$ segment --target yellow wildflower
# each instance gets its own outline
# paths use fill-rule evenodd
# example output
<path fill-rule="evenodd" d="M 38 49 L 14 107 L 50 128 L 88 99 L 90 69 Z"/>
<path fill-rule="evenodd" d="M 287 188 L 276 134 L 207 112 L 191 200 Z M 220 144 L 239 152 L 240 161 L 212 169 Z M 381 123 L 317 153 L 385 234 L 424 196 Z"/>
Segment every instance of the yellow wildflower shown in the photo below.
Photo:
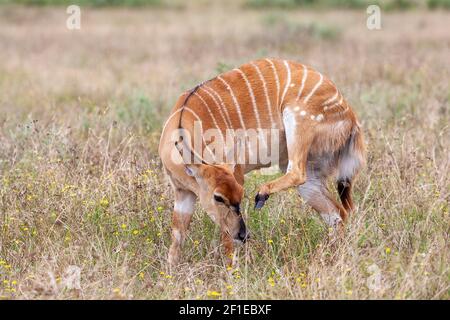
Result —
<path fill-rule="evenodd" d="M 100 205 L 104 207 L 107 207 L 109 204 L 108 198 L 107 200 L 104 196 L 100 201 Z"/>
<path fill-rule="evenodd" d="M 220 293 L 216 291 L 212 291 L 208 290 L 207 292 L 207 296 L 210 297 L 220 297 L 221 295 Z"/>

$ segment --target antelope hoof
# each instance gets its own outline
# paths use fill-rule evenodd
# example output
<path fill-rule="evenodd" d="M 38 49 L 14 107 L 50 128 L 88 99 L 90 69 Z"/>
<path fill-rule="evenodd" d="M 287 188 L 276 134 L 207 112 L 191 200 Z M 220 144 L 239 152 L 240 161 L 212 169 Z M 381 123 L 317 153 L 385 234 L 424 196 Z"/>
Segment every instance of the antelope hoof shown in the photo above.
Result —
<path fill-rule="evenodd" d="M 262 194 L 258 193 L 255 198 L 255 209 L 260 209 L 264 206 L 265 202 L 269 197 L 269 195 L 267 194 Z"/>

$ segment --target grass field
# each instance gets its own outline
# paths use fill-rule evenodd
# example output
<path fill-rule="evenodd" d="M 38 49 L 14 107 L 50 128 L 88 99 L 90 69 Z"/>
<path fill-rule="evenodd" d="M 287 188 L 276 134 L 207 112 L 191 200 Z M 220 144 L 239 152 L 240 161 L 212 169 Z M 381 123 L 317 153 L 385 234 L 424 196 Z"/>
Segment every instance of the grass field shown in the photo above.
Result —
<path fill-rule="evenodd" d="M 233 2 L 225 6 L 217 4 L 179 8 L 82 9 L 81 31 L 67 31 L 65 8 L 0 6 L 0 299 L 184 299 L 446 299 L 450 299 L 449 193 L 450 47 L 449 12 L 417 10 L 382 13 L 382 30 L 370 31 L 366 28 L 366 9 L 322 11 L 242 8 Z M 292 191 L 273 196 L 261 212 L 253 211 L 253 197 L 260 182 L 272 177 L 255 173 L 247 177 L 244 214 L 253 238 L 239 250 L 239 264 L 229 271 L 224 265 L 218 243 L 219 231 L 199 208 L 196 212 L 178 270 L 168 273 L 166 258 L 170 242 L 171 190 L 161 170 L 157 149 L 161 127 L 179 93 L 201 81 L 254 58 L 269 56 L 288 58 L 314 66 L 335 81 L 355 109 L 363 125 L 368 147 L 368 164 L 356 184 L 355 196 L 358 208 L 347 225 L 345 238 L 333 242 L 322 220 Z"/>

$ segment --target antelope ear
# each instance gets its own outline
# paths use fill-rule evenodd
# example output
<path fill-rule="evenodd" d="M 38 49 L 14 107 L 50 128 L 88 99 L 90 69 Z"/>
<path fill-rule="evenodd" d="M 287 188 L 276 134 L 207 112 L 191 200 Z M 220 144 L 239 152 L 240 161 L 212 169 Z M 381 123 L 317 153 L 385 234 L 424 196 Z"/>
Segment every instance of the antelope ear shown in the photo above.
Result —
<path fill-rule="evenodd" d="M 185 170 L 186 174 L 192 177 L 195 177 L 197 173 L 197 168 L 194 168 L 196 167 L 190 165 L 186 165 L 185 168 Z"/>
<path fill-rule="evenodd" d="M 190 164 L 185 166 L 185 170 L 186 174 L 192 177 L 198 177 L 199 172 L 201 164 Z"/>

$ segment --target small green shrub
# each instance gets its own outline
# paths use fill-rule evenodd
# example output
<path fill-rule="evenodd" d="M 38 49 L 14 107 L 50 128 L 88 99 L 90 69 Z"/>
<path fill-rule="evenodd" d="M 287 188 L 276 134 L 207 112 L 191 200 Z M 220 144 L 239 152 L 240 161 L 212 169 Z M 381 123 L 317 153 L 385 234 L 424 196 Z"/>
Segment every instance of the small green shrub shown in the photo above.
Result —
<path fill-rule="evenodd" d="M 450 0 L 428 0 L 427 3 L 428 7 L 432 9 L 442 8 L 446 9 L 450 9 Z"/>

